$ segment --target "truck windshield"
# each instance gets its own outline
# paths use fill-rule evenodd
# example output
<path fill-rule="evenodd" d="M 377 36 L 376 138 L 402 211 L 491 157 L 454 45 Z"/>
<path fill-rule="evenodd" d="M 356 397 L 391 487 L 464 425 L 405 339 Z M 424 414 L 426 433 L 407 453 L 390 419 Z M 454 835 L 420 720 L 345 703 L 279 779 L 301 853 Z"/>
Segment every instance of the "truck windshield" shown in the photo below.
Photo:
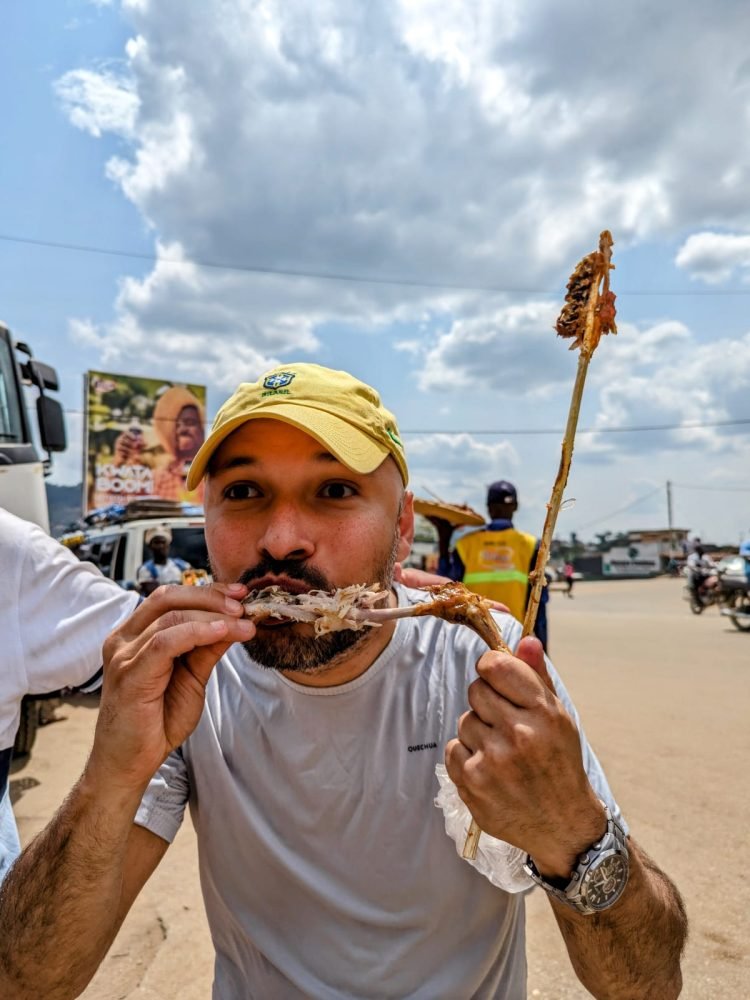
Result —
<path fill-rule="evenodd" d="M 0 337 L 0 441 L 23 443 L 23 427 L 15 373 L 14 361 L 10 346 L 4 338 Z"/>

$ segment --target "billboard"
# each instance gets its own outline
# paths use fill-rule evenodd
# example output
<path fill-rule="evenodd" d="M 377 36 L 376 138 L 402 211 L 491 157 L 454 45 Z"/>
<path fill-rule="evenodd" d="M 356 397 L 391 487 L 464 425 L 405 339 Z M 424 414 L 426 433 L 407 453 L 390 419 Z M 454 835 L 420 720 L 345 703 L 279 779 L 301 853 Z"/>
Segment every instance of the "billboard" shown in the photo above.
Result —
<path fill-rule="evenodd" d="M 84 507 L 86 513 L 101 507 L 147 497 L 203 503 L 203 485 L 189 493 L 185 487 L 185 477 L 191 461 L 205 438 L 206 386 L 94 371 L 85 374 L 86 407 L 84 457 Z"/>
<path fill-rule="evenodd" d="M 655 542 L 647 542 L 623 547 L 614 547 L 602 556 L 603 576 L 608 577 L 643 577 L 658 574 L 661 569 L 661 562 L 659 545 Z"/>

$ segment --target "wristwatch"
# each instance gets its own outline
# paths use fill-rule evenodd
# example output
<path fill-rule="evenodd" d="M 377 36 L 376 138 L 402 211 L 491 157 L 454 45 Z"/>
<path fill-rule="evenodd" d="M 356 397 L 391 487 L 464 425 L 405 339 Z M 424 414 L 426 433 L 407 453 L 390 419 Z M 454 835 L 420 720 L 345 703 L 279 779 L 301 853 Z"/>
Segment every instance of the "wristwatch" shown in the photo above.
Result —
<path fill-rule="evenodd" d="M 627 884 L 629 872 L 629 858 L 625 832 L 612 815 L 607 805 L 603 803 L 606 812 L 607 826 L 606 833 L 586 851 L 579 856 L 570 880 L 558 879 L 550 880 L 541 875 L 531 857 L 527 855 L 524 871 L 536 883 L 552 896 L 583 914 L 594 914 L 608 909 L 620 898 Z"/>

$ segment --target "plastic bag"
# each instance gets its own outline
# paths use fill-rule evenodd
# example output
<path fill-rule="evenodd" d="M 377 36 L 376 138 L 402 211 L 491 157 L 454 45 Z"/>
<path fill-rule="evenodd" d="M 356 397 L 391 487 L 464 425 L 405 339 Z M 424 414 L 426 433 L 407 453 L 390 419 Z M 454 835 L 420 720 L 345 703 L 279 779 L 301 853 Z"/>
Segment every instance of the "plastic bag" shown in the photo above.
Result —
<path fill-rule="evenodd" d="M 517 893 L 533 888 L 535 884 L 523 870 L 527 852 L 482 832 L 475 861 L 464 859 L 495 886 L 509 893 Z M 462 856 L 463 846 L 471 819 L 471 814 L 459 796 L 456 787 L 448 775 L 444 765 L 437 764 L 435 770 L 440 787 L 434 804 L 443 811 L 446 832 L 456 845 L 457 853 Z"/>

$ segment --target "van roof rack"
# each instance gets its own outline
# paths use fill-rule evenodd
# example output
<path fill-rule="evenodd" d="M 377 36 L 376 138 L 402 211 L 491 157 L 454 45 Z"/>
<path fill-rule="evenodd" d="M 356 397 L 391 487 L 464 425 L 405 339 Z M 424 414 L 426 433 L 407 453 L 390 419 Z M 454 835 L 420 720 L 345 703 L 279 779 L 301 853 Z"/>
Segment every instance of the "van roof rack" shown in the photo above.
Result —
<path fill-rule="evenodd" d="M 204 512 L 202 506 L 179 501 L 167 500 L 155 497 L 146 497 L 123 504 L 114 504 L 91 511 L 82 518 L 82 523 L 88 527 L 119 523 L 139 519 L 202 516 Z"/>

